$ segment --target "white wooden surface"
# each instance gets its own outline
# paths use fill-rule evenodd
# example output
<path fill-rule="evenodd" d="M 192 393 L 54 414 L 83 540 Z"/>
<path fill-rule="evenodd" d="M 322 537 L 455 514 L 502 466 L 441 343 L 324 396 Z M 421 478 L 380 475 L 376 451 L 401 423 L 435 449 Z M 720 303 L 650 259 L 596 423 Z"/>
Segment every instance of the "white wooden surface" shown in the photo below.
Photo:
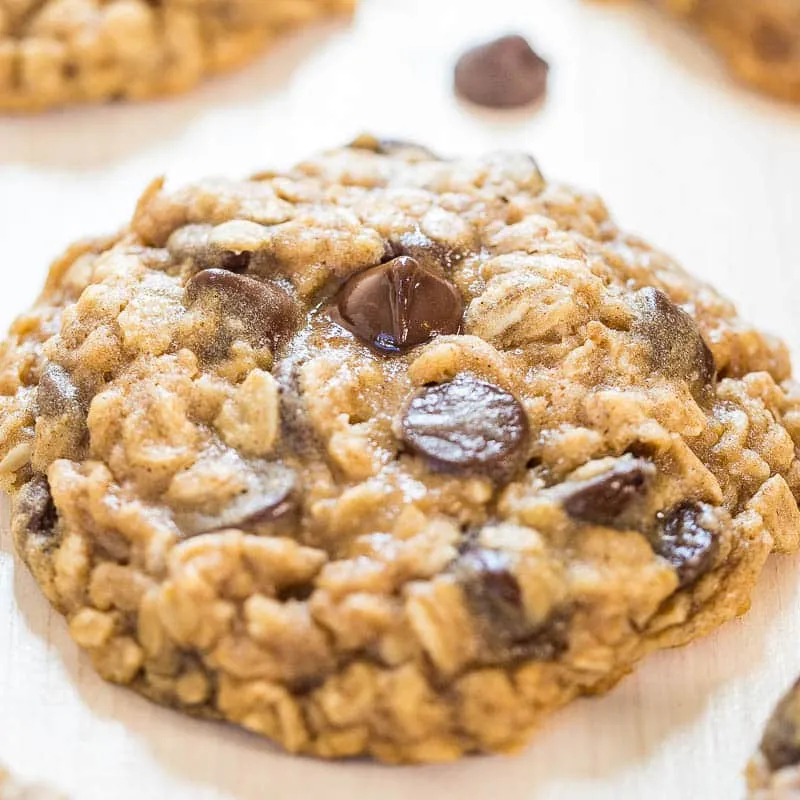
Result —
<path fill-rule="evenodd" d="M 113 229 L 130 214 L 137 193 L 159 172 L 181 181 L 208 174 L 242 174 L 285 163 L 366 130 L 423 141 L 445 154 L 514 147 L 534 153 L 546 174 L 600 190 L 624 224 L 674 252 L 693 270 L 721 286 L 751 318 L 788 338 L 797 353 L 800 337 L 800 112 L 740 91 L 701 46 L 645 8 L 586 7 L 578 0 L 366 0 L 355 24 L 304 32 L 243 73 L 216 81 L 190 96 L 162 103 L 75 111 L 32 119 L 0 119 L 0 323 L 3 327 L 34 298 L 50 260 L 72 239 Z M 516 758 L 481 758 L 443 767 L 391 769 L 368 764 L 325 764 L 283 756 L 256 738 L 222 726 L 188 720 L 100 681 L 69 640 L 62 619 L 51 612 L 26 571 L 14 564 L 6 525 L 0 537 L 0 759 L 26 778 L 48 781 L 77 800 L 277 800 L 281 798 L 532 798 L 737 798 L 743 793 L 741 770 L 775 698 L 800 669 L 800 612 L 795 575 L 800 559 L 771 560 L 748 616 L 689 648 L 654 656 L 634 675 L 604 699 L 580 701 L 552 719 L 526 753 Z M 471 40 L 511 30 L 526 32 L 553 63 L 550 98 L 539 111 L 500 117 L 475 112 L 455 102 L 450 93 L 451 60 Z"/>

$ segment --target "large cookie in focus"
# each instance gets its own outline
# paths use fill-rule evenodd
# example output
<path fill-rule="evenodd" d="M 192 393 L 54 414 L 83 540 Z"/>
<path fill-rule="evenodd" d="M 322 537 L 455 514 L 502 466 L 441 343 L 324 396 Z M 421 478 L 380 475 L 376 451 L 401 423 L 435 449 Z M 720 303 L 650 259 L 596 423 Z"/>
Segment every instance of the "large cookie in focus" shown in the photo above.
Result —
<path fill-rule="evenodd" d="M 0 355 L 0 477 L 13 498 L 12 526 L 17 549 L 102 676 L 190 714 L 230 720 L 299 752 L 325 757 L 368 755 L 389 762 L 448 760 L 467 752 L 517 749 L 546 715 L 576 696 L 604 692 L 650 651 L 691 641 L 743 611 L 769 552 L 798 549 L 800 403 L 784 345 L 741 321 L 731 303 L 615 223 L 598 197 L 547 181 L 527 154 L 498 154 L 444 161 L 420 146 L 363 137 L 352 145 L 308 160 L 285 174 L 266 173 L 251 180 L 209 181 L 170 191 L 157 181 L 144 194 L 128 228 L 117 238 L 78 244 L 54 265 L 38 303 L 15 323 Z"/>

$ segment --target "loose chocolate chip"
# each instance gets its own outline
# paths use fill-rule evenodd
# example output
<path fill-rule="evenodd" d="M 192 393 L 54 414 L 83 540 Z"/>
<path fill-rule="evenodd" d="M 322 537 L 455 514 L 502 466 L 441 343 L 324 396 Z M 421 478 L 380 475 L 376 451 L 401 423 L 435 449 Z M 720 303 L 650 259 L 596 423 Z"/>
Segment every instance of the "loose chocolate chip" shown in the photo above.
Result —
<path fill-rule="evenodd" d="M 181 513 L 176 514 L 176 520 L 185 535 L 190 536 L 231 528 L 249 530 L 257 526 L 275 522 L 285 517 L 295 508 L 298 484 L 297 476 L 294 470 L 276 462 L 269 462 L 261 465 L 258 472 L 252 476 L 248 489 L 215 514 Z"/>
<path fill-rule="evenodd" d="M 249 266 L 251 254 L 247 252 L 239 253 L 221 248 L 210 244 L 210 235 L 213 229 L 212 225 L 187 225 L 175 231 L 170 237 L 167 243 L 167 248 L 171 255 L 178 261 L 191 260 L 198 269 L 222 269 L 234 272 L 244 272 Z"/>
<path fill-rule="evenodd" d="M 800 680 L 792 688 L 781 700 L 775 709 L 766 727 L 760 746 L 761 751 L 765 757 L 770 768 L 774 771 L 800 764 Z"/>
<path fill-rule="evenodd" d="M 665 377 L 686 380 L 695 397 L 700 398 L 714 383 L 716 376 L 716 366 L 713 355 L 701 334 L 693 318 L 686 312 L 677 306 L 661 291 L 651 286 L 638 291 L 638 317 L 633 326 L 633 332 L 647 339 L 651 346 L 651 366 Z"/>
<path fill-rule="evenodd" d="M 49 417 L 56 417 L 80 409 L 79 393 L 69 373 L 60 365 L 53 363 L 48 363 L 45 367 L 40 378 L 37 393 L 37 398 L 39 413 Z"/>
<path fill-rule="evenodd" d="M 482 637 L 492 649 L 502 651 L 494 654 L 503 658 L 522 658 L 551 661 L 566 649 L 567 618 L 561 613 L 554 613 L 543 623 L 529 619 L 525 609 L 520 585 L 513 572 L 509 556 L 501 551 L 477 547 L 466 550 L 453 565 L 454 573 L 465 594 L 469 607 L 478 621 Z"/>
<path fill-rule="evenodd" d="M 478 105 L 494 108 L 514 108 L 526 105 L 540 99 L 546 92 L 549 65 L 534 51 L 524 37 L 517 35 L 509 35 L 468 50 L 459 59 L 455 68 L 455 89 L 459 95 Z"/>
<path fill-rule="evenodd" d="M 719 546 L 717 535 L 707 527 L 706 515 L 710 516 L 712 509 L 707 504 L 690 502 L 678 506 L 658 516 L 660 524 L 652 543 L 654 551 L 669 562 L 676 571 L 679 579 L 679 587 L 683 588 L 697 580 L 712 565 Z"/>
<path fill-rule="evenodd" d="M 413 397 L 406 410 L 401 423 L 402 440 L 410 450 L 426 458 L 434 468 L 452 472 L 473 472 L 487 475 L 498 482 L 508 481 L 525 460 L 529 430 L 525 411 L 513 395 L 499 387 L 466 374 L 460 374 L 453 381 L 424 388 Z"/>
<path fill-rule="evenodd" d="M 465 304 L 457 288 L 443 277 L 424 267 L 414 259 L 403 256 L 353 275 L 343 286 L 337 296 L 333 316 L 341 324 L 380 353 L 390 355 L 401 354 L 412 348 L 430 341 L 435 335 L 459 333 Z"/>
<path fill-rule="evenodd" d="M 238 336 L 258 346 L 269 344 L 273 346 L 287 337 L 296 327 L 299 313 L 295 301 L 278 285 L 221 269 L 208 269 L 197 273 L 190 278 L 186 286 L 187 301 L 190 306 L 200 303 L 205 305 L 210 313 L 219 315 L 221 324 L 231 338 Z"/>
<path fill-rule="evenodd" d="M 13 525 L 17 540 L 31 536 L 49 538 L 53 536 L 58 516 L 47 478 L 43 475 L 37 474 L 21 488 L 16 498 L 14 506 Z"/>
<path fill-rule="evenodd" d="M 614 468 L 599 476 L 580 483 L 566 495 L 563 501 L 564 508 L 571 517 L 594 524 L 610 526 L 616 522 L 636 499 L 644 495 L 649 482 L 655 474 L 656 470 L 653 464 L 641 459 L 626 458 L 619 461 Z"/>

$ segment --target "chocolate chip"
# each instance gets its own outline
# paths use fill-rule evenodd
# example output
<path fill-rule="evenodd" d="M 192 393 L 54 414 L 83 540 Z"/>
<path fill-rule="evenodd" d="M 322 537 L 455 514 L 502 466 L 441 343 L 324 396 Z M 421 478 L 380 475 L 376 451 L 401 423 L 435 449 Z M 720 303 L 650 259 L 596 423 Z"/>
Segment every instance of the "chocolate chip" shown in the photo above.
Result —
<path fill-rule="evenodd" d="M 455 286 L 414 259 L 403 256 L 355 274 L 343 285 L 336 297 L 336 305 L 332 312 L 334 319 L 380 353 L 390 355 L 401 354 L 412 348 L 427 342 L 437 335 L 458 333 L 461 327 L 464 305 L 463 298 Z"/>
<path fill-rule="evenodd" d="M 659 527 L 652 542 L 654 551 L 669 562 L 677 572 L 680 588 L 690 585 L 711 567 L 715 558 L 719 545 L 716 534 L 708 528 L 713 509 L 705 503 L 688 502 L 659 515 Z"/>
<path fill-rule="evenodd" d="M 611 470 L 594 478 L 581 482 L 567 494 L 563 501 L 564 508 L 571 517 L 594 524 L 610 526 L 614 524 L 634 502 L 646 492 L 648 484 L 656 472 L 653 464 L 641 459 L 626 458 L 619 461 Z"/>
<path fill-rule="evenodd" d="M 432 467 L 443 471 L 484 474 L 499 482 L 508 481 L 525 460 L 529 429 L 524 409 L 514 396 L 497 386 L 466 374 L 460 374 L 453 381 L 424 388 L 413 397 L 406 410 L 401 423 L 401 438 L 410 450 L 426 458 Z"/>
<path fill-rule="evenodd" d="M 468 50 L 459 59 L 455 68 L 455 88 L 458 94 L 475 104 L 492 108 L 514 108 L 526 105 L 540 99 L 546 92 L 549 65 L 534 51 L 524 37 L 517 35 L 509 35 Z"/>
<path fill-rule="evenodd" d="M 43 475 L 37 474 L 19 490 L 14 505 L 13 525 L 15 532 L 15 537 L 26 537 L 31 536 L 49 538 L 53 537 L 58 517 L 47 478 Z"/>
<path fill-rule="evenodd" d="M 362 134 L 352 141 L 348 146 L 352 149 L 366 150 L 379 155 L 396 155 L 400 153 L 404 153 L 428 160 L 441 160 L 438 156 L 426 147 L 411 141 L 396 139 L 378 138 L 369 134 Z"/>
<path fill-rule="evenodd" d="M 291 468 L 275 462 L 269 462 L 261 465 L 251 477 L 248 488 L 234 500 L 214 514 L 188 513 L 176 513 L 176 520 L 183 533 L 190 536 L 231 528 L 250 530 L 258 526 L 276 522 L 289 515 L 296 505 L 298 484 L 297 475 Z"/>
<path fill-rule="evenodd" d="M 53 363 L 48 363 L 45 367 L 40 378 L 37 393 L 37 398 L 39 413 L 49 417 L 56 417 L 80 409 L 79 393 L 69 373 L 60 365 Z"/>
<path fill-rule="evenodd" d="M 170 237 L 167 243 L 167 249 L 174 258 L 179 261 L 191 260 L 197 269 L 222 269 L 234 272 L 243 272 L 248 268 L 251 254 L 247 252 L 235 252 L 210 244 L 210 236 L 214 227 L 210 225 L 187 225 L 175 231 Z"/>
<path fill-rule="evenodd" d="M 494 655 L 500 657 L 552 660 L 566 649 L 566 616 L 556 612 L 543 622 L 530 619 L 525 609 L 520 585 L 512 570 L 511 560 L 506 552 L 477 547 L 464 552 L 454 564 L 453 571 L 464 592 L 469 608 L 477 620 L 481 635 L 491 649 L 503 651 Z"/>
<path fill-rule="evenodd" d="M 419 230 L 403 233 L 390 239 L 389 244 L 393 257 L 407 256 L 412 258 L 425 267 L 429 268 L 435 272 L 441 272 L 443 268 L 450 268 L 459 256 L 450 248 L 431 239 Z"/>
<path fill-rule="evenodd" d="M 207 313 L 219 316 L 219 335 L 225 345 L 234 338 L 241 338 L 256 346 L 275 345 L 288 337 L 297 325 L 299 312 L 295 301 L 278 285 L 221 269 L 207 269 L 193 275 L 187 283 L 186 290 L 187 301 L 192 308 L 199 303 Z"/>
<path fill-rule="evenodd" d="M 508 555 L 501 551 L 480 548 L 467 551 L 456 562 L 455 573 L 464 591 L 471 608 L 476 615 L 486 619 L 492 627 L 497 629 L 510 641 L 529 633 L 531 626 L 527 619 L 524 608 L 520 586 L 512 571 Z"/>
<path fill-rule="evenodd" d="M 651 366 L 665 377 L 686 380 L 695 398 L 700 398 L 713 386 L 716 376 L 716 366 L 713 355 L 701 334 L 693 318 L 686 312 L 677 306 L 661 291 L 652 287 L 647 287 L 637 292 L 638 317 L 633 326 L 634 333 L 646 338 L 651 346 Z"/>
<path fill-rule="evenodd" d="M 766 727 L 761 741 L 760 748 L 771 770 L 777 771 L 783 768 L 800 764 L 800 680 L 792 688 L 781 700 L 775 709 Z"/>

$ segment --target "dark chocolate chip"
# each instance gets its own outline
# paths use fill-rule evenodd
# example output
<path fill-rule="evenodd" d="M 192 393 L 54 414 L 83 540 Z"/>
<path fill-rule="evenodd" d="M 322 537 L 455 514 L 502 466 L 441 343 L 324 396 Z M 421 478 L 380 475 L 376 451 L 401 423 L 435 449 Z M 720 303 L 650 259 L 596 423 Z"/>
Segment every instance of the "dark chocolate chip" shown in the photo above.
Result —
<path fill-rule="evenodd" d="M 279 521 L 290 514 L 296 506 L 298 482 L 296 472 L 290 468 L 275 462 L 268 462 L 260 465 L 247 490 L 215 514 L 183 513 L 176 514 L 176 520 L 185 535 L 197 535 L 230 528 L 249 530 L 255 527 Z"/>
<path fill-rule="evenodd" d="M 406 256 L 413 258 L 423 266 L 431 269 L 435 272 L 441 272 L 452 267 L 453 263 L 458 259 L 458 254 L 448 247 L 431 239 L 419 230 L 415 230 L 401 234 L 391 239 L 389 243 L 393 257 Z"/>
<path fill-rule="evenodd" d="M 800 764 L 800 680 L 792 688 L 781 700 L 775 709 L 766 727 L 761 741 L 760 748 L 771 770 L 777 771 L 783 768 Z"/>
<path fill-rule="evenodd" d="M 460 374 L 453 381 L 424 388 L 413 397 L 406 410 L 401 423 L 401 438 L 411 451 L 425 457 L 434 468 L 450 472 L 473 472 L 487 475 L 498 482 L 508 481 L 525 461 L 529 429 L 524 409 L 513 395 L 499 387 L 467 374 Z"/>
<path fill-rule="evenodd" d="M 437 335 L 459 333 L 465 304 L 457 288 L 443 277 L 424 267 L 414 259 L 403 256 L 355 274 L 343 285 L 337 296 L 333 317 L 341 324 L 380 353 L 390 355 L 401 354 L 412 348 L 427 342 Z"/>
<path fill-rule="evenodd" d="M 19 490 L 14 503 L 14 511 L 13 524 L 17 538 L 31 536 L 47 538 L 51 538 L 54 534 L 58 517 L 56 507 L 53 500 L 47 478 L 43 475 L 37 474 Z"/>
<path fill-rule="evenodd" d="M 468 50 L 459 59 L 455 68 L 455 89 L 459 95 L 478 105 L 494 108 L 514 108 L 526 105 L 540 99 L 546 92 L 549 65 L 530 46 L 526 39 L 518 35 L 509 35 Z"/>
<path fill-rule="evenodd" d="M 175 231 L 170 237 L 167 243 L 167 249 L 174 258 L 179 261 L 191 260 L 197 269 L 222 269 L 234 272 L 243 272 L 248 268 L 250 261 L 250 252 L 237 252 L 218 247 L 210 243 L 210 235 L 214 227 L 210 225 L 187 225 Z"/>
<path fill-rule="evenodd" d="M 699 398 L 713 386 L 716 376 L 716 366 L 712 352 L 703 338 L 693 318 L 685 311 L 677 306 L 662 291 L 648 286 L 638 292 L 638 317 L 633 326 L 633 331 L 647 340 L 651 346 L 651 366 L 665 377 L 686 380 L 694 396 Z"/>
<path fill-rule="evenodd" d="M 473 613 L 485 620 L 502 636 L 510 641 L 530 633 L 531 627 L 524 609 L 521 588 L 511 569 L 510 559 L 506 553 L 495 550 L 479 548 L 466 551 L 455 563 L 455 574 L 464 591 Z"/>
<path fill-rule="evenodd" d="M 283 288 L 278 285 L 221 269 L 207 269 L 193 275 L 185 286 L 188 305 L 202 304 L 210 313 L 219 315 L 221 328 L 226 330 L 230 338 L 242 338 L 257 346 L 274 345 L 287 338 L 297 325 L 299 313 L 296 303 Z"/>
<path fill-rule="evenodd" d="M 567 618 L 561 613 L 553 613 L 545 622 L 531 620 L 525 609 L 520 585 L 512 570 L 510 558 L 505 552 L 478 547 L 464 552 L 453 565 L 454 573 L 465 594 L 469 608 L 478 621 L 482 637 L 492 649 L 502 651 L 495 654 L 501 658 L 523 658 L 539 660 L 553 660 L 566 649 Z"/>
<path fill-rule="evenodd" d="M 396 139 L 378 138 L 367 133 L 359 136 L 348 145 L 352 149 L 366 150 L 379 155 L 395 155 L 399 153 L 409 153 L 430 160 L 441 160 L 438 156 L 426 147 L 411 141 Z"/>
<path fill-rule="evenodd" d="M 45 367 L 40 378 L 37 393 L 37 398 L 39 413 L 48 417 L 57 417 L 80 409 L 80 402 L 79 393 L 69 373 L 60 365 L 53 363 L 48 363 Z"/>
<path fill-rule="evenodd" d="M 649 482 L 655 474 L 656 470 L 653 464 L 641 459 L 626 458 L 619 461 L 611 470 L 594 478 L 581 482 L 567 494 L 563 501 L 564 508 L 571 517 L 597 525 L 613 525 L 636 500 L 645 494 Z"/>
<path fill-rule="evenodd" d="M 688 502 L 677 506 L 670 510 L 659 515 L 659 526 L 652 542 L 654 551 L 669 562 L 676 571 L 681 589 L 693 583 L 712 566 L 719 546 L 717 535 L 707 527 L 708 523 L 705 517 L 711 515 L 713 509 L 705 503 Z"/>

